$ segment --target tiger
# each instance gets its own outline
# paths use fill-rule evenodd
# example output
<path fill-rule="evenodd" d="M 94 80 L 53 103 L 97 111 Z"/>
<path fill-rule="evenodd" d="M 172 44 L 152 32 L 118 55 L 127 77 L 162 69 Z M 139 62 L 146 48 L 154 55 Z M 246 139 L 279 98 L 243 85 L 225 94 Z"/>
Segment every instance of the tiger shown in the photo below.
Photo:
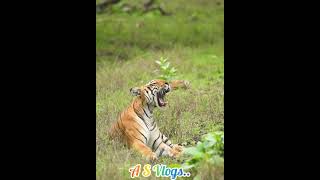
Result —
<path fill-rule="evenodd" d="M 122 112 L 120 114 L 117 120 L 112 125 L 109 131 L 109 135 L 110 139 L 119 139 L 125 144 L 139 152 L 148 160 L 154 162 L 161 156 L 168 156 L 174 158 L 179 157 L 183 151 L 183 146 L 178 145 L 171 142 L 168 137 L 161 133 L 157 124 L 153 117 L 153 110 L 157 107 L 163 109 L 168 103 L 165 99 L 166 93 L 179 88 L 187 89 L 191 83 L 185 80 L 172 80 L 170 83 L 164 80 L 159 79 L 157 80 L 152 80 L 145 85 L 140 87 L 135 87 L 130 89 L 130 93 L 135 97 L 130 105 Z"/>

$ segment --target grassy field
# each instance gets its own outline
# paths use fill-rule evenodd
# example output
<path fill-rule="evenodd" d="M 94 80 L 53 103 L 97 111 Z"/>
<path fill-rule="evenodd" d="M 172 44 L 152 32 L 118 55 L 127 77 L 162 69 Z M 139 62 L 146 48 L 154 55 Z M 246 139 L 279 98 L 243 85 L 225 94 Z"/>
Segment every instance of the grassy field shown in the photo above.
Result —
<path fill-rule="evenodd" d="M 178 78 L 190 81 L 192 87 L 187 90 L 178 90 L 167 95 L 169 106 L 163 110 L 155 109 L 154 117 L 163 133 L 167 135 L 175 143 L 186 143 L 188 147 L 193 145 L 200 139 L 201 135 L 218 130 L 224 130 L 224 12 L 223 1 L 207 0 L 176 0 L 168 1 L 163 1 L 165 9 L 174 14 L 170 16 L 161 16 L 157 11 L 146 14 L 134 13 L 130 14 L 119 12 L 115 9 L 111 9 L 113 13 L 106 12 L 96 16 L 96 138 L 96 173 L 97 179 L 130 179 L 128 168 L 139 163 L 143 164 L 147 163 L 141 155 L 116 142 L 109 141 L 107 137 L 107 130 L 116 119 L 121 111 L 127 107 L 133 98 L 128 92 L 131 87 L 140 86 L 157 77 L 157 66 L 155 61 L 162 57 L 168 58 L 172 66 L 178 69 Z M 167 158 L 160 158 L 157 163 L 172 164 L 180 163 L 184 159 L 174 160 Z M 152 175 L 150 179 L 156 179 Z"/>

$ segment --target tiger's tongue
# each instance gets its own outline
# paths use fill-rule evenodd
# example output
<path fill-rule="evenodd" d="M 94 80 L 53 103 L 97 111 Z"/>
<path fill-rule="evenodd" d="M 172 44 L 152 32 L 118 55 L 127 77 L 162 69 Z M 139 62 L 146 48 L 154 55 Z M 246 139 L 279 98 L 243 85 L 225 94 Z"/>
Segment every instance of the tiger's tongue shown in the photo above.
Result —
<path fill-rule="evenodd" d="M 159 101 L 161 105 L 166 105 L 168 103 L 166 102 L 165 102 L 163 97 L 158 99 L 160 100 Z"/>

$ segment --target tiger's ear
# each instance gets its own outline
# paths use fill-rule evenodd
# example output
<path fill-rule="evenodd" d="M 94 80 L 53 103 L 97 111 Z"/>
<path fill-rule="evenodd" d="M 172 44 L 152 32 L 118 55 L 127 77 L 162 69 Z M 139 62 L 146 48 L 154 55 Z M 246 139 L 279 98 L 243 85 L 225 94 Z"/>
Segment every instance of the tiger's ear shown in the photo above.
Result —
<path fill-rule="evenodd" d="M 135 88 L 131 88 L 130 91 L 131 95 L 135 96 L 139 96 L 141 93 L 141 89 L 137 87 L 133 87 Z"/>

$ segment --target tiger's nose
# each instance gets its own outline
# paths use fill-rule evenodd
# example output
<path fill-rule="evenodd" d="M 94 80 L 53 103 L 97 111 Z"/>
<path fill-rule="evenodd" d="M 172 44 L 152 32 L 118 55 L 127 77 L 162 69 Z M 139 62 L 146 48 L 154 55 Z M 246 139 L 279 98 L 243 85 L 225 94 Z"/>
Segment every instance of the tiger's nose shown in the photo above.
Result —
<path fill-rule="evenodd" d="M 167 85 L 164 90 L 165 90 L 166 93 L 170 91 L 170 87 L 171 86 Z"/>

